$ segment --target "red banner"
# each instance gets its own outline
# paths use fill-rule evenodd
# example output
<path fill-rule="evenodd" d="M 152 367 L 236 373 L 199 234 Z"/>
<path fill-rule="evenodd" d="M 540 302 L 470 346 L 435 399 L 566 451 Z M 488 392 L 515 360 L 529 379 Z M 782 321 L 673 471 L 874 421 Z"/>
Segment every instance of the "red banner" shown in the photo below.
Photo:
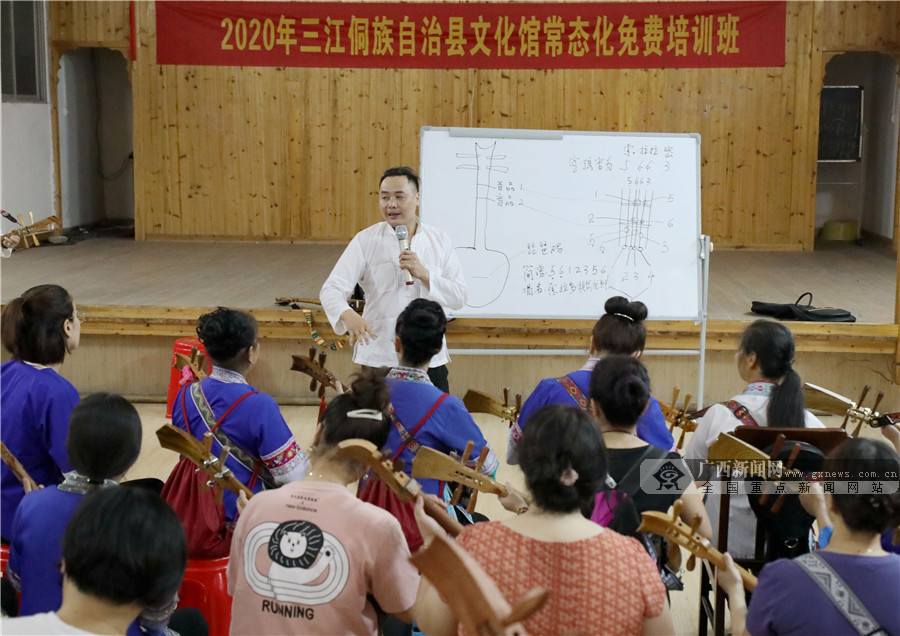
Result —
<path fill-rule="evenodd" d="M 762 67 L 784 66 L 786 2 L 774 2 L 465 3 L 223 2 L 179 2 L 157 1 L 157 63 L 186 65 L 371 68 L 528 68 L 532 69 Z"/>

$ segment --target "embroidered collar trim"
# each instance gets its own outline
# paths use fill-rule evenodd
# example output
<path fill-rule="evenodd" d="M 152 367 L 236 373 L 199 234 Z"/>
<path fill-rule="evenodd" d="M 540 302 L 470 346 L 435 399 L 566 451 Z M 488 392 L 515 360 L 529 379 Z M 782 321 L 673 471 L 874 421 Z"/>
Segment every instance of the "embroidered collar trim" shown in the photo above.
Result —
<path fill-rule="evenodd" d="M 770 395 L 775 387 L 777 383 L 765 381 L 755 382 L 749 384 L 741 395 Z"/>
<path fill-rule="evenodd" d="M 98 488 L 117 485 L 115 481 L 110 479 L 106 479 L 101 483 L 89 482 L 87 477 L 80 474 L 76 471 L 71 471 L 64 474 L 64 481 L 57 487 L 61 491 L 84 495 Z"/>
<path fill-rule="evenodd" d="M 220 367 L 215 366 L 214 365 L 209 377 L 227 383 L 233 383 L 248 384 L 248 383 L 242 374 L 238 372 Z"/>
<path fill-rule="evenodd" d="M 589 357 L 585 364 L 581 367 L 580 371 L 592 371 L 601 358 L 599 357 Z"/>
<path fill-rule="evenodd" d="M 394 379 L 433 384 L 427 373 L 417 368 L 402 366 L 396 366 L 391 369 L 387 375 L 388 378 Z"/>

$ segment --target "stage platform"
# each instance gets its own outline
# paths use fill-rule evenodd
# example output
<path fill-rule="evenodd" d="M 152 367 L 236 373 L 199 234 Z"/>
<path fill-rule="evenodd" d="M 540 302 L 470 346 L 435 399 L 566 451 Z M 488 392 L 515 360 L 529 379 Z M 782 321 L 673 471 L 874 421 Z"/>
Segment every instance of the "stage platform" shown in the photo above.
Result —
<path fill-rule="evenodd" d="M 15 252 L 10 259 L 3 259 L 0 292 L 3 304 L 33 285 L 52 281 L 65 286 L 88 316 L 82 345 L 102 341 L 118 355 L 133 355 L 120 350 L 127 335 L 138 351 L 160 348 L 171 354 L 171 339 L 193 334 L 197 316 L 218 305 L 250 309 L 259 321 L 262 340 L 299 354 L 311 344 L 303 312 L 274 304 L 276 297 L 318 298 L 318 290 L 345 246 L 341 245 L 228 242 L 138 242 L 123 238 L 95 238 L 66 245 L 50 245 Z M 897 256 L 887 245 L 824 242 L 813 252 L 713 251 L 710 264 L 708 352 L 732 353 L 742 328 L 756 317 L 748 311 L 752 301 L 793 302 L 802 292 L 813 292 L 815 306 L 836 306 L 850 310 L 859 318 L 856 324 L 790 323 L 800 352 L 873 356 L 874 374 L 889 382 L 898 345 L 898 327 L 894 320 Z M 471 355 L 477 349 L 560 350 L 560 354 L 583 355 L 593 320 L 564 320 L 456 319 L 447 329 L 450 348 L 482 361 L 472 363 L 485 373 L 485 357 Z M 700 327 L 689 321 L 649 321 L 648 352 L 697 349 Z M 525 356 L 520 362 L 541 367 L 524 373 L 520 390 L 527 393 L 531 379 L 549 376 L 558 365 L 544 356 Z M 157 394 L 161 381 L 150 384 L 134 383 L 118 389 L 113 382 L 86 382 L 88 386 L 111 385 L 108 389 L 140 396 Z M 335 338 L 320 308 L 304 305 L 313 309 L 316 328 L 331 343 Z M 331 354 L 332 364 L 347 372 L 351 371 L 347 350 Z M 696 374 L 672 371 L 675 378 L 668 383 L 689 387 Z M 92 359 L 91 366 L 108 366 L 108 359 Z M 564 360 L 561 369 L 576 366 L 570 355 Z M 499 352 L 495 357 L 511 361 L 513 357 Z M 88 377 L 98 377 L 97 369 L 87 372 Z M 281 393 L 294 393 L 284 385 Z M 454 372 L 464 366 L 454 362 Z"/>

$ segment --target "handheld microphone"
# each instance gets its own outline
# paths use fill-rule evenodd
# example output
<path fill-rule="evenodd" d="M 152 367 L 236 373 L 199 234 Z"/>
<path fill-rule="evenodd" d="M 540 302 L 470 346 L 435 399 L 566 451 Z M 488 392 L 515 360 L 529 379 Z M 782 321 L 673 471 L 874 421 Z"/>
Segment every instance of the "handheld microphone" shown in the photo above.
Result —
<path fill-rule="evenodd" d="M 409 244 L 408 231 L 406 225 L 400 225 L 395 228 L 395 232 L 399 243 L 400 250 L 401 252 L 409 249 Z M 405 285 L 412 285 L 414 281 L 411 273 L 407 270 L 403 270 L 405 277 Z"/>

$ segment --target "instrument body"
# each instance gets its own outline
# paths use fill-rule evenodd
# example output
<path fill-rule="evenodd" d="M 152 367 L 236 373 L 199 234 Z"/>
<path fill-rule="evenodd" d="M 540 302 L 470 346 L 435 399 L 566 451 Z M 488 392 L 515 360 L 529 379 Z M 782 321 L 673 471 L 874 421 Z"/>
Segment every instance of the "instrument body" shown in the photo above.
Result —
<path fill-rule="evenodd" d="M 522 407 L 522 398 L 521 394 L 516 394 L 514 406 L 509 404 L 509 389 L 504 386 L 504 401 L 502 402 L 495 398 L 483 392 L 472 389 L 468 390 L 464 396 L 463 402 L 467 410 L 471 413 L 487 413 L 495 416 L 508 422 L 511 427 L 517 420 Z"/>
<path fill-rule="evenodd" d="M 638 528 L 638 532 L 647 532 L 661 536 L 675 544 L 685 548 L 694 555 L 709 562 L 719 569 L 726 567 L 723 553 L 714 548 L 708 539 L 698 533 L 685 523 L 679 519 L 680 509 L 679 500 L 672 515 L 656 511 L 642 512 L 642 523 Z M 752 592 L 757 583 L 757 579 L 754 575 L 744 568 L 737 566 L 745 589 Z"/>
<path fill-rule="evenodd" d="M 846 430 L 849 424 L 856 422 L 857 426 L 852 434 L 856 438 L 864 424 L 874 428 L 894 425 L 900 427 L 900 413 L 879 414 L 877 410 L 884 396 L 884 391 L 879 391 L 871 407 L 863 407 L 862 405 L 871 389 L 869 385 L 864 385 L 857 403 L 837 393 L 807 382 L 803 388 L 804 397 L 807 408 L 822 410 L 833 415 L 844 416 L 841 428 Z"/>
<path fill-rule="evenodd" d="M 691 394 L 687 394 L 680 409 L 676 406 L 679 393 L 677 386 L 673 391 L 673 396 L 671 405 L 659 401 L 660 406 L 665 419 L 670 425 L 669 430 L 674 434 L 675 428 L 681 429 L 680 437 L 676 446 L 681 449 L 684 445 L 684 441 L 686 433 L 695 431 L 699 423 L 693 417 L 688 415 L 687 409 L 692 396 Z"/>
<path fill-rule="evenodd" d="M 187 432 L 170 424 L 164 424 L 156 433 L 159 442 L 162 447 L 177 452 L 193 463 L 197 468 L 205 473 L 210 480 L 206 483 L 211 487 L 216 486 L 220 488 L 229 490 L 238 495 L 243 492 L 249 500 L 254 494 L 241 482 L 234 475 L 225 465 L 225 461 L 231 449 L 227 446 L 223 447 L 222 452 L 218 458 L 211 454 L 213 436 L 211 432 L 207 432 L 202 443 Z"/>
<path fill-rule="evenodd" d="M 525 632 L 520 623 L 539 611 L 549 598 L 549 589 L 542 587 L 532 588 L 513 606 L 505 599 L 496 584 L 469 554 L 444 537 L 436 536 L 428 546 L 418 551 L 410 560 L 438 591 L 458 622 L 462 623 L 470 634 L 488 635 L 525 636 Z"/>
<path fill-rule="evenodd" d="M 205 367 L 205 355 L 199 352 L 198 347 L 192 347 L 190 353 L 189 357 L 177 351 L 174 356 L 173 368 L 181 372 L 184 367 L 189 368 L 196 381 L 200 381 L 209 376 Z"/>
<path fill-rule="evenodd" d="M 40 488 L 39 486 L 29 474 L 21 463 L 13 454 L 4 443 L 0 442 L 0 456 L 3 462 L 8 466 L 15 477 L 24 485 L 26 493 Z"/>
<path fill-rule="evenodd" d="M 20 227 L 6 234 L 2 235 L 1 239 L 5 239 L 14 235 L 20 238 L 19 244 L 15 249 L 22 247 L 27 249 L 32 246 L 40 246 L 40 239 L 46 239 L 52 236 L 59 236 L 62 232 L 62 227 L 59 218 L 55 216 L 51 216 L 41 220 L 34 222 L 32 213 L 29 211 L 30 224 L 25 224 L 20 214 L 19 219 Z"/>
<path fill-rule="evenodd" d="M 367 440 L 357 439 L 339 441 L 332 457 L 334 459 L 356 461 L 370 468 L 374 474 L 378 476 L 397 497 L 400 502 L 407 503 L 412 502 L 422 490 L 418 482 L 402 471 L 388 458 L 383 455 L 376 446 Z M 448 514 L 444 506 L 431 497 L 425 496 L 423 498 L 426 514 L 436 520 L 446 532 L 455 537 L 462 531 L 462 525 Z"/>
<path fill-rule="evenodd" d="M 331 371 L 327 370 L 324 365 L 328 355 L 324 352 L 318 353 L 318 361 L 316 361 L 317 347 L 310 347 L 307 357 L 299 355 L 292 355 L 292 362 L 291 370 L 300 372 L 310 376 L 310 391 L 317 392 L 320 398 L 324 397 L 326 388 L 332 388 L 340 394 L 347 390 Z"/>

